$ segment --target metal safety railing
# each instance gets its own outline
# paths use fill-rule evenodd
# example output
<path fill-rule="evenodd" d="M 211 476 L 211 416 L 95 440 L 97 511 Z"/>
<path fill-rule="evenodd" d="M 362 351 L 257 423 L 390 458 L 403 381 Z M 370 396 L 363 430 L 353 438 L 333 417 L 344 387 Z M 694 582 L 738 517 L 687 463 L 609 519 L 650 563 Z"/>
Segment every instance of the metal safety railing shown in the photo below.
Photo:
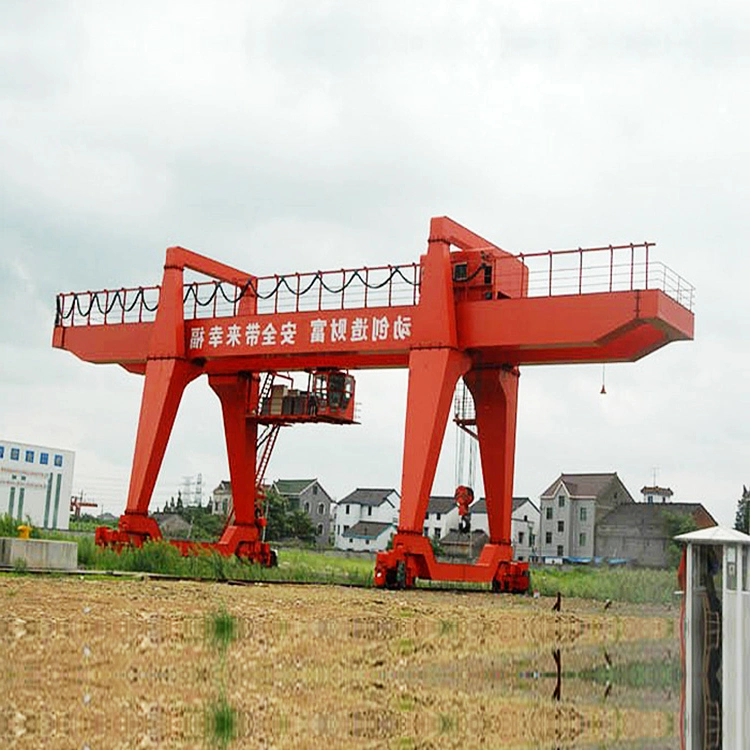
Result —
<path fill-rule="evenodd" d="M 661 262 L 655 262 L 649 256 L 654 243 L 634 244 L 531 253 L 521 253 L 513 257 L 501 258 L 494 261 L 495 274 L 501 288 L 510 296 L 541 297 L 644 290 L 661 290 L 688 310 L 693 310 L 695 290 L 693 286 Z M 525 274 L 519 274 L 517 264 L 520 259 L 526 269 Z M 521 288 L 525 280 L 526 289 Z"/>
<path fill-rule="evenodd" d="M 183 297 L 185 320 L 235 316 L 248 298 L 253 299 L 260 314 L 416 305 L 420 297 L 421 265 L 413 264 L 259 277 L 242 286 L 216 281 L 185 283 Z M 653 243 L 634 244 L 520 254 L 490 260 L 496 285 L 508 296 L 539 297 L 659 289 L 688 310 L 693 310 L 695 288 L 665 265 L 649 258 Z M 149 322 L 155 320 L 159 299 L 159 286 L 60 294 L 57 298 L 56 325 L 64 327 Z M 518 261 L 524 265 L 525 271 L 519 274 Z"/>
<path fill-rule="evenodd" d="M 418 305 L 421 276 L 421 265 L 414 263 L 367 268 L 270 276 L 254 278 L 243 287 L 220 281 L 195 282 L 184 284 L 183 306 L 185 320 L 237 316 L 244 299 L 254 299 L 259 314 Z M 56 305 L 56 325 L 65 327 L 148 322 L 155 320 L 160 286 L 124 289 L 74 292 L 57 295 Z"/>
<path fill-rule="evenodd" d="M 223 282 L 196 282 L 185 286 L 185 319 L 232 316 L 237 315 L 243 296 L 256 297 L 258 314 L 332 310 L 409 305 L 416 305 L 419 299 L 421 265 L 413 263 L 404 265 L 374 267 L 259 277 L 244 288 L 234 287 Z"/>

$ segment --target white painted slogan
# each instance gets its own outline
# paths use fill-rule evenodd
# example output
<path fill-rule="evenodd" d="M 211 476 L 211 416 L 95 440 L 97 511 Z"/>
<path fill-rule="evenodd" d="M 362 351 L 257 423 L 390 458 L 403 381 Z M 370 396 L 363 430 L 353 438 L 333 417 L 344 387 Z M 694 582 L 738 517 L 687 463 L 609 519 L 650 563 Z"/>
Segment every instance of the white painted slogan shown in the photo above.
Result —
<path fill-rule="evenodd" d="M 247 324 L 244 328 L 236 323 L 225 326 L 216 324 L 210 327 L 207 332 L 204 326 L 190 328 L 189 349 L 202 349 L 206 341 L 209 347 L 216 348 L 223 346 L 236 347 L 242 344 L 249 346 L 292 346 L 298 343 L 298 335 L 302 338 L 306 337 L 309 344 L 319 344 L 343 342 L 374 342 L 391 340 L 402 341 L 411 337 L 412 320 L 410 316 L 399 315 L 391 322 L 387 316 L 377 317 L 355 317 L 350 322 L 348 318 L 322 319 L 314 319 L 309 322 L 309 330 L 298 331 L 298 324 L 291 321 L 281 323 L 278 327 L 271 322 L 265 325 L 255 321 Z"/>

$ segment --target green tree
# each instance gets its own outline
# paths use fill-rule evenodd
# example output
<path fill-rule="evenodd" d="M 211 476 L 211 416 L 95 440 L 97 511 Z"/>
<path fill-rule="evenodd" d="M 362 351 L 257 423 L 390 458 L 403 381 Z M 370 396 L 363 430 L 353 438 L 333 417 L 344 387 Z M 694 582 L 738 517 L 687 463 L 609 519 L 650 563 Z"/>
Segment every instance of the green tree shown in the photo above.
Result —
<path fill-rule="evenodd" d="M 679 565 L 680 558 L 682 553 L 683 546 L 674 540 L 675 536 L 697 530 L 697 525 L 692 515 L 676 513 L 671 511 L 664 510 L 662 513 L 663 527 L 667 540 L 667 562 L 670 567 L 675 568 Z"/>
<path fill-rule="evenodd" d="M 750 534 L 750 491 L 747 487 L 743 486 L 743 494 L 738 503 L 735 520 L 735 529 L 746 534 Z"/>

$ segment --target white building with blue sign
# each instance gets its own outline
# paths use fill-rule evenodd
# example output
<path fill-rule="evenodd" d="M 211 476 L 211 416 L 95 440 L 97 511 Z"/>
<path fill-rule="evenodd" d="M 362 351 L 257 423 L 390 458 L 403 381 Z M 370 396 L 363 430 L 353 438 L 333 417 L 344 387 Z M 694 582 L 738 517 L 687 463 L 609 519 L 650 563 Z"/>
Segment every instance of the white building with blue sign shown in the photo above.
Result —
<path fill-rule="evenodd" d="M 0 439 L 0 514 L 7 514 L 20 522 L 30 519 L 32 525 L 36 527 L 65 530 L 69 528 L 70 503 L 72 491 L 75 453 L 67 450 L 26 444 Z"/>

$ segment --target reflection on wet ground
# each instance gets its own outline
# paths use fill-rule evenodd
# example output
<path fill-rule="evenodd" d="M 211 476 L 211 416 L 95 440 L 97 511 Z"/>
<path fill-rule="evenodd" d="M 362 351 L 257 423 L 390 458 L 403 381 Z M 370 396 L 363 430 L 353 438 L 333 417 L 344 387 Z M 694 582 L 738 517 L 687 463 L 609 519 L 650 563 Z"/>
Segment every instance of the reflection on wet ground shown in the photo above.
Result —
<path fill-rule="evenodd" d="M 1 577 L 0 648 L 4 705 L 0 712 L 0 744 L 4 747 L 263 747 L 472 748 L 679 748 L 677 720 L 681 677 L 677 635 L 678 609 L 615 604 L 605 612 L 599 603 L 563 600 L 561 613 L 551 611 L 552 600 L 473 594 L 356 590 L 331 587 L 267 586 L 231 587 L 213 584 Z"/>

